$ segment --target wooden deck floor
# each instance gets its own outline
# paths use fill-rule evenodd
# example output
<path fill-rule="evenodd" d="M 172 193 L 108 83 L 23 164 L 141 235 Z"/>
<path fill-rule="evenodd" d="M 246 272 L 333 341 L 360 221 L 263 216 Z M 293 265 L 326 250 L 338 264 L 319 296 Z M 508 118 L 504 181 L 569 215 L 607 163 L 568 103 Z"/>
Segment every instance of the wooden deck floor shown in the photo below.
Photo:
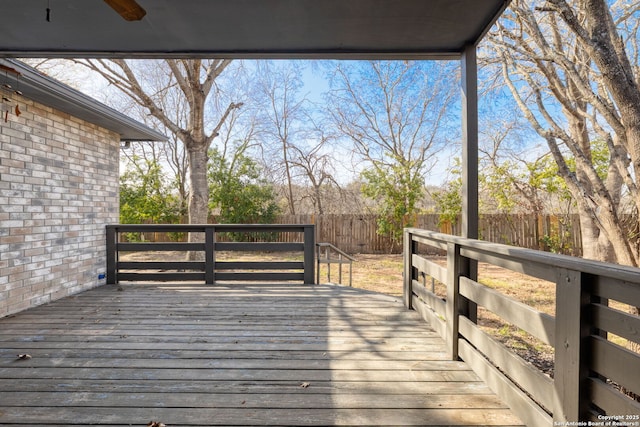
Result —
<path fill-rule="evenodd" d="M 225 287 L 146 285 L 105 286 L 0 320 L 0 425 L 72 426 L 77 425 L 144 426 L 153 419 L 169 426 L 264 425 L 521 425 L 520 421 L 463 362 L 447 361 L 442 340 L 413 312 L 404 311 L 400 299 L 346 287 L 287 285 L 233 285 Z M 31 358 L 19 361 L 17 354 L 29 354 Z"/>

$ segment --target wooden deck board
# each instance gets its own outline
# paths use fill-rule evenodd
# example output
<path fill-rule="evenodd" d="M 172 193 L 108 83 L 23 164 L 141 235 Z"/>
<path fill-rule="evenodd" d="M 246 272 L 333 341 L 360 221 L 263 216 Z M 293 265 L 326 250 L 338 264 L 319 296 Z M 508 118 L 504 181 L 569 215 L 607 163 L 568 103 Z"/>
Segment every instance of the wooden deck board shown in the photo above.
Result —
<path fill-rule="evenodd" d="M 105 286 L 0 320 L 0 425 L 37 425 L 41 426 L 82 425 L 145 425 L 151 420 L 163 421 L 168 426 L 251 425 L 521 425 L 520 421 L 464 363 L 448 361 L 443 341 L 413 312 L 404 311 L 400 299 L 346 287 L 285 285 L 178 286 L 164 285 Z M 30 360 L 18 360 L 17 354 L 30 354 Z"/>

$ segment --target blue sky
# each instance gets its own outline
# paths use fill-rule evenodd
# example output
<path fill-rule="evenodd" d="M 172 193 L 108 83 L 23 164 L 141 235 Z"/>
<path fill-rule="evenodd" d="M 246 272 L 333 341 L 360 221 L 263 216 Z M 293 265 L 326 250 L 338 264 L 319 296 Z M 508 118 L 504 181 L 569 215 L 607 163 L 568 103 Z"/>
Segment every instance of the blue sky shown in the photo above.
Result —
<path fill-rule="evenodd" d="M 304 68 L 302 78 L 304 85 L 301 91 L 309 100 L 320 105 L 325 104 L 323 94 L 329 90 L 329 83 L 326 77 L 327 61 L 303 61 Z M 102 102 L 113 105 L 114 98 L 119 98 L 104 80 L 97 78 L 92 78 L 90 72 L 79 66 L 71 68 L 66 65 L 65 74 L 73 76 L 73 86 Z M 513 102 L 508 92 L 491 93 L 491 97 L 480 97 L 480 122 L 482 127 L 483 120 L 487 119 L 492 120 L 492 115 L 499 115 L 499 120 L 509 119 L 511 115 L 519 115 L 519 111 Z M 455 157 L 460 157 L 461 153 L 459 143 L 451 144 L 438 155 L 437 166 L 431 170 L 427 178 L 427 183 L 431 185 L 440 185 L 449 178 L 449 171 Z M 528 153 L 533 157 L 537 157 L 545 149 L 540 140 L 532 131 L 514 135 L 514 145 L 521 147 L 524 156 Z M 459 104 L 450 118 L 452 127 L 460 126 Z M 349 154 L 351 148 L 344 143 L 336 149 L 342 152 L 337 156 L 344 160 Z M 353 176 L 346 174 L 341 178 L 343 182 L 354 180 Z M 450 83 L 459 87 L 459 80 L 456 76 Z M 349 163 L 345 166 L 345 170 L 353 166 Z M 483 138 L 481 129 L 481 139 Z"/>

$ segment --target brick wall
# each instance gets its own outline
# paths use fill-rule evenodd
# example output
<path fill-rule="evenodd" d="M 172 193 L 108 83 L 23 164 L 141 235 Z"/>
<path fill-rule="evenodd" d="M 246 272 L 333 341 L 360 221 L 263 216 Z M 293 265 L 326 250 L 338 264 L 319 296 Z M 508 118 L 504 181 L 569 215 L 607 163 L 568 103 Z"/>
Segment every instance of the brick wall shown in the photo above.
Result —
<path fill-rule="evenodd" d="M 105 223 L 118 223 L 119 211 L 118 186 L 118 163 L 119 135 L 16 95 L 12 100 L 19 103 L 22 113 L 18 118 L 11 110 L 6 123 L 3 111 L 0 124 L 0 317 L 4 316 L 94 287 L 99 284 L 99 275 L 105 273 Z"/>

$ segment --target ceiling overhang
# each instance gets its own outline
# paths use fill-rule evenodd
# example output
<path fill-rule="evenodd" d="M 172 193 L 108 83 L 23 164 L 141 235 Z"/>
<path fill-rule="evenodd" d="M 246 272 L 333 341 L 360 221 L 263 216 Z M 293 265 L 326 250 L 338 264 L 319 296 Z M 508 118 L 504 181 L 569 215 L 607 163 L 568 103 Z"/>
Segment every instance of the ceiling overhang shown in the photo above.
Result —
<path fill-rule="evenodd" d="M 2 5 L 3 22 L 0 31 L 0 56 L 36 57 L 177 58 L 213 57 L 224 58 L 274 58 L 427 59 L 458 58 L 467 46 L 476 44 L 506 7 L 510 0 L 156 0 L 136 0 L 147 12 L 141 21 L 126 21 L 102 0 L 49 0 L 50 15 L 47 22 L 47 1 L 3 0 Z"/>

